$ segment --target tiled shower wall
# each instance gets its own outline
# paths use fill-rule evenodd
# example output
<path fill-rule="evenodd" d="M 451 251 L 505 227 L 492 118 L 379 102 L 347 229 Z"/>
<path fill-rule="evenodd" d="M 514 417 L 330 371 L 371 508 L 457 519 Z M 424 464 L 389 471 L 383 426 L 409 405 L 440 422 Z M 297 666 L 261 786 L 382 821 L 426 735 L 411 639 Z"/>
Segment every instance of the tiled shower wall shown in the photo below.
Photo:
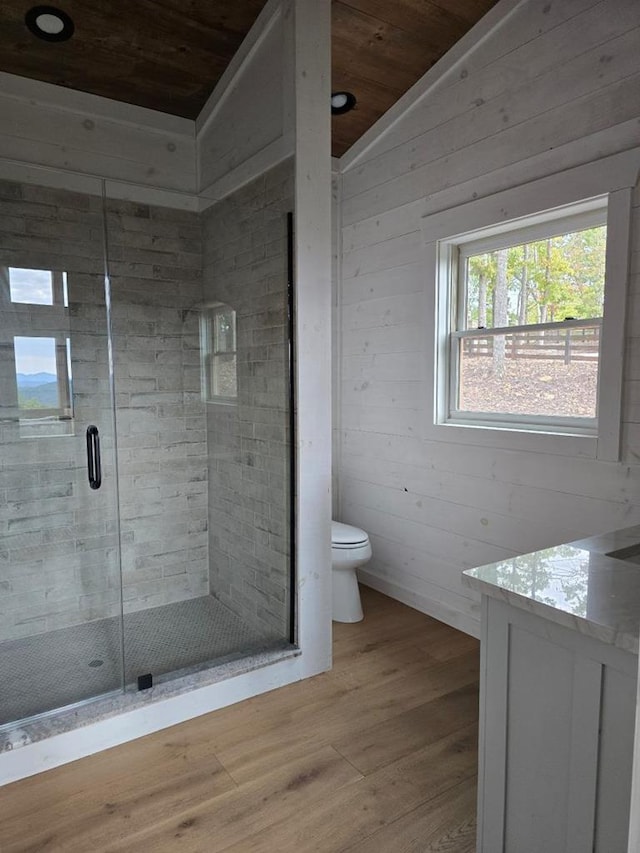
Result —
<path fill-rule="evenodd" d="M 120 601 L 116 507 L 104 296 L 103 218 L 101 197 L 0 181 L 0 266 L 67 271 L 70 308 L 50 315 L 39 306 L 3 314 L 0 359 L 6 367 L 13 355 L 13 335 L 70 333 L 74 399 L 73 434 L 31 437 L 15 418 L 15 387 L 12 376 L 0 376 L 0 639 L 26 636 L 119 613 Z M 198 310 L 202 297 L 201 231 L 197 214 L 120 202 L 108 202 L 109 257 L 112 280 L 124 594 L 125 610 L 136 610 L 208 593 L 207 486 L 207 452 L 204 410 L 200 395 Z M 100 426 L 105 479 L 99 492 L 88 487 L 84 431 L 90 422 Z"/>
<path fill-rule="evenodd" d="M 107 206 L 110 275 L 112 288 L 119 479 L 122 534 L 123 595 L 125 612 L 164 604 L 208 594 L 207 485 L 207 442 L 204 405 L 200 393 L 199 321 L 202 298 L 202 244 L 198 213 L 110 200 Z"/>
<path fill-rule="evenodd" d="M 289 161 L 202 214 L 111 200 L 106 205 L 112 294 L 124 608 L 131 611 L 212 593 L 267 637 L 288 635 L 289 567 L 289 477 L 286 213 L 293 208 L 293 165 Z M 9 369 L 0 375 L 0 640 L 27 636 L 117 614 L 120 608 L 117 516 L 106 326 L 102 199 L 96 196 L 0 181 L 0 265 L 67 272 L 70 304 L 49 322 L 41 307 L 21 306 L 15 317 L 3 311 L 0 363 Z M 9 359 L 15 334 L 70 334 L 75 416 L 65 435 L 31 437 L 15 418 L 15 368 Z M 227 302 L 236 308 L 238 328 L 238 405 L 226 406 L 202 402 L 199 327 L 202 303 Z M 100 427 L 104 473 L 102 489 L 93 492 L 87 484 L 85 430 L 90 423 Z"/>
<path fill-rule="evenodd" d="M 288 636 L 289 558 L 289 436 L 286 214 L 293 209 L 294 173 L 293 161 L 287 161 L 208 209 L 203 215 L 204 285 L 205 303 L 228 303 L 237 313 L 237 402 L 233 405 L 216 402 L 208 402 L 210 583 L 212 593 L 249 623 L 274 638 Z"/>

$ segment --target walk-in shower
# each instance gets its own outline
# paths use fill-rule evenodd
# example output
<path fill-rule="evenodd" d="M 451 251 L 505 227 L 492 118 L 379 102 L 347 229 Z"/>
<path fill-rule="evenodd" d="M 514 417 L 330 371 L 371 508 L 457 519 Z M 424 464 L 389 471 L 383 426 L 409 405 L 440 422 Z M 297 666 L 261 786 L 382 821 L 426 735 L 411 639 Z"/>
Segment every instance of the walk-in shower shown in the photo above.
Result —
<path fill-rule="evenodd" d="M 292 596 L 291 271 L 287 216 L 293 205 L 293 164 L 289 160 L 200 213 L 107 198 L 99 179 L 80 192 L 5 179 L 0 166 L 0 727 L 7 729 L 96 698 L 132 692 L 268 649 L 290 648 L 294 640 Z"/>

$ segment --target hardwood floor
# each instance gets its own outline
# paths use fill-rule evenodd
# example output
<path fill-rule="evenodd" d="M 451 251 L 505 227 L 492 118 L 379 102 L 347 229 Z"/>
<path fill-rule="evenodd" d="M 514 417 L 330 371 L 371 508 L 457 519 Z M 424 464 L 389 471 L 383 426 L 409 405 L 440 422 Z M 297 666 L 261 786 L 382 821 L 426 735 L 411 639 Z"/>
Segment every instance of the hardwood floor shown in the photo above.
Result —
<path fill-rule="evenodd" d="M 470 853 L 475 850 L 475 795 L 479 649 L 477 641 L 367 588 L 363 588 L 364 622 L 354 625 L 334 624 L 334 669 L 328 673 L 280 689 L 0 789 L 0 849 L 2 853 L 134 851 L 197 853 L 307 853 L 388 853 L 392 851 Z"/>

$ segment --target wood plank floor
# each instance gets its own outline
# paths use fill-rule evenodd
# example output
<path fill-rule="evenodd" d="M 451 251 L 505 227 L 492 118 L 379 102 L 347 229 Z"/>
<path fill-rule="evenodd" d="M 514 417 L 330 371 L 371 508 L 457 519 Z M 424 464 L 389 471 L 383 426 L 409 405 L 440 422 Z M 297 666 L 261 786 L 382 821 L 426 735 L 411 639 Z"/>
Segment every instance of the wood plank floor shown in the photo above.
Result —
<path fill-rule="evenodd" d="M 134 851 L 197 853 L 307 853 L 386 853 L 471 852 L 475 850 L 475 781 L 476 777 L 479 652 L 478 642 L 370 589 L 363 588 L 364 622 L 354 625 L 334 625 L 334 667 L 331 672 L 272 692 L 0 789 L 0 849 L 2 853 Z"/>

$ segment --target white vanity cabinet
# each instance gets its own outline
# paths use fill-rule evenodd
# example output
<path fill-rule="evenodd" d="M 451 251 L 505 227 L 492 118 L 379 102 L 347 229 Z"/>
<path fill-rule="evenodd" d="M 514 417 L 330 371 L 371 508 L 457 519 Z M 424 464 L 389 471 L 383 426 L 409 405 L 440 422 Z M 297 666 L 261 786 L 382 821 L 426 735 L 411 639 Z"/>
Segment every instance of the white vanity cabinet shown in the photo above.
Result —
<path fill-rule="evenodd" d="M 640 613 L 640 546 L 640 526 L 526 555 L 464 572 L 465 583 L 482 594 L 478 853 L 627 853 L 636 707 Z"/>
<path fill-rule="evenodd" d="M 627 853 L 636 696 L 637 656 L 543 619 L 488 596 L 483 596 L 483 618 L 481 684 L 478 853 Z"/>

